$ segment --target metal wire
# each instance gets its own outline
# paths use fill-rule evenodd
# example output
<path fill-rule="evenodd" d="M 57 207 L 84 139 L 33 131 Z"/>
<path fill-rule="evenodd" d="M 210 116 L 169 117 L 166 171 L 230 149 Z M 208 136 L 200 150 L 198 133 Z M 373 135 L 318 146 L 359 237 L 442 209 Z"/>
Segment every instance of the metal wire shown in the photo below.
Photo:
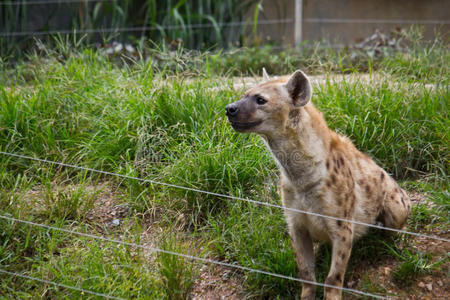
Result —
<path fill-rule="evenodd" d="M 431 239 L 447 242 L 450 242 L 450 239 L 443 238 L 436 236 L 423 234 L 397 229 L 382 226 L 333 216 L 297 209 L 255 200 L 212 192 L 202 190 L 168 183 L 126 175 L 84 167 L 43 159 L 0 151 L 0 154 L 31 160 L 68 167 L 81 170 L 99 173 L 100 174 L 110 175 L 133 180 L 137 180 L 142 182 L 156 184 L 190 191 L 236 200 L 247 202 L 254 204 L 277 208 L 298 213 L 331 219 L 333 220 L 346 222 L 369 227 L 385 230 Z"/>
<path fill-rule="evenodd" d="M 212 23 L 204 24 L 180 25 L 156 26 L 124 27 L 114 28 L 81 29 L 38 31 L 5 32 L 0 32 L 0 37 L 36 36 L 59 34 L 79 34 L 102 33 L 129 32 L 138 31 L 169 30 L 182 29 L 189 28 L 194 29 L 211 28 L 216 26 L 223 27 L 231 27 L 247 25 L 254 25 L 254 22 L 239 21 L 241 22 L 235 22 L 211 24 Z M 302 20 L 307 23 L 329 23 L 333 24 L 337 23 L 358 24 L 414 24 L 437 25 L 441 25 L 450 24 L 450 21 L 444 20 L 425 20 L 377 19 L 348 19 L 326 18 L 306 18 Z M 256 22 L 257 25 L 265 25 L 285 23 L 292 23 L 294 19 L 275 19 L 271 20 L 263 20 Z M 105 2 L 110 0 L 90 0 L 93 1 Z M 69 3 L 82 2 L 80 1 L 74 0 Z M 0 3 L 0 5 L 4 5 L 4 3 Z M 63 3 L 61 2 L 53 2 L 56 3 Z"/>
<path fill-rule="evenodd" d="M 241 21 L 239 22 L 220 23 L 212 24 L 211 23 L 205 24 L 179 25 L 157 26 L 126 27 L 116 28 L 91 29 L 75 30 L 77 29 L 66 30 L 50 30 L 45 32 L 41 31 L 33 31 L 11 32 L 4 32 L 0 33 L 0 37 L 21 36 L 37 36 L 57 34 L 72 34 L 95 33 L 129 32 L 136 31 L 146 31 L 166 29 L 172 30 L 176 29 L 193 28 L 191 29 L 209 28 L 217 26 L 220 27 L 231 27 L 247 25 L 252 25 L 256 23 L 254 22 L 249 22 Z M 293 19 L 274 19 L 272 20 L 264 20 L 256 22 L 259 26 L 260 25 L 264 25 L 286 23 L 291 23 Z"/>
<path fill-rule="evenodd" d="M 70 4 L 75 3 L 96 2 L 111 2 L 115 0 L 52 0 L 44 1 L 46 0 L 42 1 L 12 1 L 0 2 L 0 6 L 8 6 L 12 5 L 16 6 L 29 5 L 33 5 L 52 4 Z"/>
<path fill-rule="evenodd" d="M 304 18 L 303 21 L 309 23 L 336 23 L 365 24 L 363 23 L 372 24 L 426 24 L 433 25 L 446 24 L 450 24 L 450 21 L 446 20 L 415 20 L 391 19 L 352 19 L 330 18 Z"/>
<path fill-rule="evenodd" d="M 109 299 L 113 299 L 126 300 L 123 298 L 117 297 L 88 290 L 77 287 L 67 285 L 47 280 L 34 277 L 14 272 L 10 272 L 2 269 L 0 269 L 0 273 L 1 273 L 24 278 L 48 284 L 50 284 L 69 289 L 75 290 L 83 293 L 95 295 L 96 296 L 100 296 Z"/>
<path fill-rule="evenodd" d="M 211 259 L 203 258 L 181 253 L 161 249 L 154 247 L 108 238 L 87 233 L 84 233 L 66 229 L 33 222 L 14 218 L 3 215 L 0 215 L 0 218 L 11 221 L 53 230 L 60 231 L 67 233 L 95 239 L 108 242 L 149 250 L 153 252 L 158 252 L 185 258 L 190 260 L 194 260 L 209 264 L 214 264 L 237 269 L 245 271 L 252 272 L 298 282 L 329 288 L 339 289 L 343 291 L 371 297 L 379 299 L 388 299 L 386 297 L 368 293 L 358 290 L 331 285 L 284 275 L 246 267 L 244 266 L 227 263 Z"/>

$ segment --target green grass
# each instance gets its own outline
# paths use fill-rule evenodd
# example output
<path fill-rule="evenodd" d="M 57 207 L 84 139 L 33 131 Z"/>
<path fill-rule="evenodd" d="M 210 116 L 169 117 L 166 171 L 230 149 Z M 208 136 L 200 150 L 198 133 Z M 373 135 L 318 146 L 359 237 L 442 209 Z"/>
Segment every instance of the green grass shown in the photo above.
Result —
<path fill-rule="evenodd" d="M 231 79 L 216 75 L 225 73 L 227 55 L 210 60 L 207 54 L 196 58 L 195 70 L 202 77 L 185 77 L 185 70 L 165 69 L 145 60 L 121 65 L 90 49 L 72 52 L 65 60 L 58 60 L 57 51 L 45 57 L 33 56 L 13 69 L 4 64 L 0 72 L 0 150 L 220 193 L 279 204 L 276 167 L 258 136 L 237 134 L 231 129 L 224 116 L 224 106 L 240 97 L 242 91 L 233 91 Z M 0 155 L 0 213 L 36 222 L 138 243 L 145 242 L 172 251 L 215 258 L 249 267 L 290 276 L 298 275 L 284 219 L 281 211 L 182 190 Z M 350 137 L 358 148 L 368 153 L 407 188 L 425 194 L 426 200 L 414 207 L 407 229 L 427 233 L 445 232 L 449 224 L 448 169 L 449 163 L 448 110 L 448 66 L 439 63 L 439 57 L 446 59 L 449 51 L 437 46 L 432 50 L 433 59 L 411 54 L 414 59 L 423 62 L 423 68 L 399 62 L 398 56 L 391 56 L 389 63 L 374 66 L 373 81 L 331 81 L 315 88 L 314 102 L 324 113 L 330 127 Z M 150 254 L 143 250 L 106 243 L 0 219 L 0 268 L 116 296 L 128 298 L 186 298 L 199 275 L 198 266 L 178 257 Z M 362 261 L 379 262 L 389 260 L 397 262 L 395 281 L 401 288 L 426 274 L 440 274 L 442 257 L 414 250 L 413 241 L 386 237 L 375 231 L 355 245 L 347 275 L 351 277 Z M 0 294 L 23 298 L 79 298 L 78 292 L 0 274 Z M 249 272 L 240 272 L 248 296 L 274 299 L 299 297 L 300 284 Z M 329 248 L 322 246 L 317 259 L 317 279 L 323 281 L 329 266 Z M 265 61 L 256 57 L 260 50 L 254 49 L 237 60 L 249 60 L 240 67 L 256 72 Z M 340 67 L 328 69 L 346 73 L 342 56 L 336 61 L 323 55 L 315 58 L 316 64 Z M 271 72 L 281 72 L 299 67 L 294 60 L 290 66 L 286 61 L 292 56 L 281 56 L 267 64 L 285 66 Z M 372 284 L 368 278 L 359 288 L 385 295 L 389 292 L 378 281 Z M 126 207 L 124 216 L 103 215 L 99 208 Z M 113 218 L 120 218 L 120 226 L 114 227 L 109 224 Z"/>
<path fill-rule="evenodd" d="M 195 267 L 193 262 L 190 262 L 185 258 L 173 255 L 168 253 L 160 252 L 157 257 L 156 264 L 158 267 L 160 280 L 168 299 L 185 299 L 189 298 L 189 294 L 197 274 Z M 160 246 L 161 249 L 168 251 L 185 254 L 187 250 L 187 246 L 182 244 L 177 240 L 177 236 L 173 233 L 165 237 Z"/>
<path fill-rule="evenodd" d="M 260 207 L 241 207 L 234 205 L 221 215 L 209 218 L 213 236 L 217 237 L 213 243 L 214 251 L 228 261 L 234 261 L 240 265 L 265 271 L 296 277 L 297 271 L 290 239 L 288 235 L 286 225 L 281 211 L 268 209 Z M 251 292 L 252 296 L 274 298 L 278 296 L 282 298 L 294 297 L 300 289 L 300 283 L 271 277 L 256 273 L 248 273 L 245 285 Z"/>
<path fill-rule="evenodd" d="M 364 84 L 360 82 L 339 84 L 329 83 L 316 92 L 316 102 L 321 110 L 328 114 L 327 120 L 331 127 L 351 138 L 360 150 L 368 153 L 398 178 L 405 178 L 421 172 L 436 173 L 445 176 L 448 172 L 449 137 L 446 129 L 450 125 L 447 116 L 449 93 L 448 87 L 437 87 L 433 90 L 428 89 L 422 84 L 416 87 L 404 85 L 400 82 L 392 82 L 387 78 L 371 84 Z"/>

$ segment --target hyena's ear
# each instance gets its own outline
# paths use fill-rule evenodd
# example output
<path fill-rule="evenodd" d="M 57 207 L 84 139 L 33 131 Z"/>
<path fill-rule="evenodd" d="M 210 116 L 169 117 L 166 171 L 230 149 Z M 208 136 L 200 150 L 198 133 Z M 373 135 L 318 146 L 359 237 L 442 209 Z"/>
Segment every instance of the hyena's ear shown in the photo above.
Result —
<path fill-rule="evenodd" d="M 266 81 L 270 80 L 270 78 L 265 68 L 263 67 L 262 71 L 263 75 L 263 80 Z"/>
<path fill-rule="evenodd" d="M 299 107 L 306 105 L 310 101 L 312 94 L 312 88 L 309 79 L 302 71 L 298 70 L 293 73 L 293 74 L 288 81 L 285 86 L 294 105 Z"/>

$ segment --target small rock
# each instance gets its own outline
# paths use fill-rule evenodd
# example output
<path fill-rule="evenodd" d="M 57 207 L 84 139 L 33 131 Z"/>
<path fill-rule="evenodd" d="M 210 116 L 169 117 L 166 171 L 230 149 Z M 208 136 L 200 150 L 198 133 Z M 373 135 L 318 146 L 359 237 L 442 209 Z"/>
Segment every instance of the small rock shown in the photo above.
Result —
<path fill-rule="evenodd" d="M 426 288 L 430 291 L 432 291 L 432 283 L 428 283 L 427 285 L 426 283 Z"/>
<path fill-rule="evenodd" d="M 123 48 L 123 47 L 122 43 L 115 43 L 117 44 L 113 44 L 114 48 L 114 52 L 121 52 Z"/>
<path fill-rule="evenodd" d="M 114 226 L 119 226 L 120 224 L 120 219 L 115 219 L 110 223 Z"/>
<path fill-rule="evenodd" d="M 426 287 L 424 286 L 426 285 L 422 282 L 419 282 L 418 286 L 422 288 Z"/>
<path fill-rule="evenodd" d="M 134 53 L 135 51 L 134 47 L 132 45 L 128 44 L 127 45 L 126 43 L 125 48 L 129 53 Z"/>

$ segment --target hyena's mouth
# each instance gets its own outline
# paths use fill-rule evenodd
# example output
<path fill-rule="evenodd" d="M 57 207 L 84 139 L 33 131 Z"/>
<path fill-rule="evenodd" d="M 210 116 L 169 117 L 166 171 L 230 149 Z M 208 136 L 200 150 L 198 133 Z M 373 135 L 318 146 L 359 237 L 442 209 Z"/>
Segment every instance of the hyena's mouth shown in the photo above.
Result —
<path fill-rule="evenodd" d="M 256 126 L 261 124 L 262 122 L 262 120 L 257 120 L 259 121 L 249 122 L 238 122 L 230 121 L 231 125 L 232 125 L 233 129 L 238 130 L 244 130 L 249 129 Z"/>

